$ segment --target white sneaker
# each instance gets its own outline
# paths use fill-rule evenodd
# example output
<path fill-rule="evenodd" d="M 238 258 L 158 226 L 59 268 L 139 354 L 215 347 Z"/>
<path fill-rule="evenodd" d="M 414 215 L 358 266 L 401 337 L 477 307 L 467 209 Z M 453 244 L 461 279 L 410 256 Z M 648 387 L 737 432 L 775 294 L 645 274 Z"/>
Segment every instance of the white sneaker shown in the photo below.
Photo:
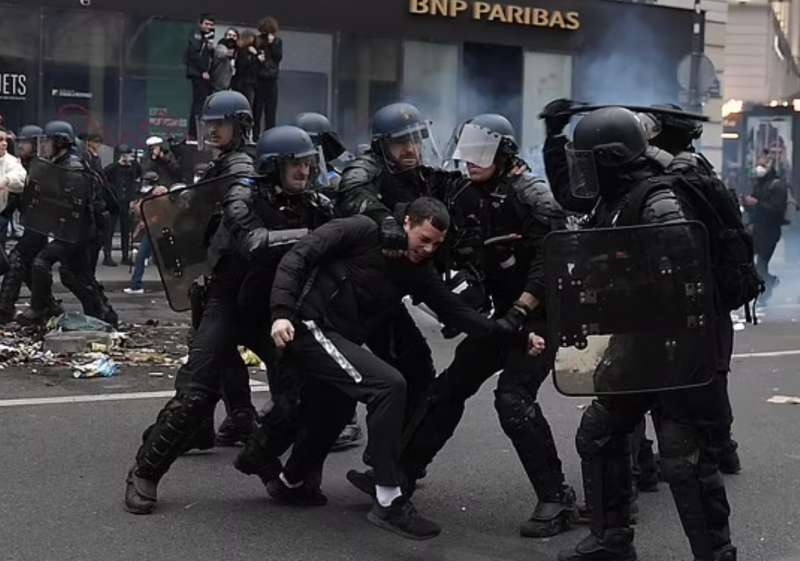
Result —
<path fill-rule="evenodd" d="M 124 293 L 134 295 L 143 295 L 144 293 L 144 289 L 143 289 L 124 288 Z"/>

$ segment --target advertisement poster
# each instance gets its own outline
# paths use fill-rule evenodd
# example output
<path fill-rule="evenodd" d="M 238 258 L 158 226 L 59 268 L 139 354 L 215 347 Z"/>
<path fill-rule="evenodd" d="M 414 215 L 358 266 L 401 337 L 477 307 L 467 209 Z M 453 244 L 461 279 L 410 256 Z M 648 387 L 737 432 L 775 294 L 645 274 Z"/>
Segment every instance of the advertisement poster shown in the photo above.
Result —
<path fill-rule="evenodd" d="M 746 170 L 753 170 L 759 158 L 768 155 L 773 156 L 785 172 L 790 176 L 793 165 L 792 116 L 750 116 L 747 120 L 747 132 L 744 156 L 745 158 L 744 164 Z"/>

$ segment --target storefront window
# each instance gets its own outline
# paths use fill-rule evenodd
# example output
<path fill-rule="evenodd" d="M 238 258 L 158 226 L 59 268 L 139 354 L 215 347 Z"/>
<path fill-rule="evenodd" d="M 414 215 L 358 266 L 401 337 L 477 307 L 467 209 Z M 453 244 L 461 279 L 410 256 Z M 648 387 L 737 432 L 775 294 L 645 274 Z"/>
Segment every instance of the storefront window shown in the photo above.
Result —
<path fill-rule="evenodd" d="M 123 87 L 124 110 L 121 142 L 141 147 L 146 137 L 153 134 L 167 138 L 185 136 L 191 99 L 191 88 L 185 76 L 183 58 L 190 31 L 195 24 L 191 22 L 175 21 L 155 18 L 129 20 L 125 49 L 125 73 Z"/>
<path fill-rule="evenodd" d="M 337 120 L 339 131 L 348 147 L 355 149 L 357 145 L 369 142 L 370 121 L 373 113 L 382 106 L 401 100 L 400 76 L 400 42 L 394 40 L 369 38 L 346 34 L 341 36 L 337 56 Z"/>
<path fill-rule="evenodd" d="M 78 132 L 99 132 L 109 139 L 115 139 L 119 128 L 120 108 L 120 94 L 119 83 L 124 25 L 124 15 L 109 12 L 89 11 L 46 10 L 44 22 L 44 73 L 43 120 L 58 118 L 70 121 Z"/>
<path fill-rule="evenodd" d="M 521 136 L 521 153 L 528 163 L 534 167 L 535 174 L 544 174 L 542 150 L 546 134 L 543 121 L 538 118 L 538 114 L 548 102 L 558 98 L 572 98 L 572 57 L 568 55 L 553 54 L 527 51 L 524 55 L 524 82 L 522 90 L 522 108 L 523 112 Z"/>
<path fill-rule="evenodd" d="M 6 127 L 15 130 L 26 124 L 36 122 L 38 114 L 39 68 L 39 41 L 31 39 L 40 37 L 40 10 L 33 8 L 20 8 L 0 5 L 0 35 L 3 39 L 3 46 L 0 52 L 0 112 Z"/>
<path fill-rule="evenodd" d="M 441 150 L 457 125 L 458 113 L 457 103 L 459 90 L 459 46 L 413 41 L 404 41 L 402 99 L 416 105 L 420 110 L 424 118 L 432 120 L 435 138 Z"/>
<path fill-rule="evenodd" d="M 331 35 L 315 33 L 288 31 L 281 31 L 284 53 L 279 81 L 279 91 L 277 111 L 277 120 L 279 124 L 293 122 L 297 114 L 303 112 L 319 112 L 330 116 L 331 78 L 333 62 L 333 39 Z"/>

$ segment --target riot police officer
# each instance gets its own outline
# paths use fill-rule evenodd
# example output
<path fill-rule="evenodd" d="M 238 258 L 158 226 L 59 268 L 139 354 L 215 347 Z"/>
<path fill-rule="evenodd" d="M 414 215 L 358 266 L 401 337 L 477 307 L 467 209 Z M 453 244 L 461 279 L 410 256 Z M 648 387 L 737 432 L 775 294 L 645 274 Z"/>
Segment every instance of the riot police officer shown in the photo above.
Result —
<path fill-rule="evenodd" d="M 35 256 L 47 242 L 47 236 L 40 233 L 27 228 L 8 257 L 9 269 L 4 276 L 0 288 L 0 325 L 15 319 L 15 306 L 23 282 L 30 287 L 30 273 L 33 260 Z M 31 160 L 36 157 L 38 150 L 38 142 L 43 133 L 43 129 L 37 125 L 26 125 L 21 128 L 17 137 L 16 149 L 22 165 L 28 170 Z M 22 212 L 21 197 L 15 194 L 9 198 L 9 205 L 5 212 L 12 213 L 15 209 Z M 54 314 L 60 311 L 56 304 L 52 302 Z"/>
<path fill-rule="evenodd" d="M 451 158 L 466 165 L 468 181 L 454 182 L 444 196 L 454 221 L 445 270 L 473 271 L 472 275 L 456 275 L 456 283 L 477 284 L 472 288 L 479 292 L 483 284 L 491 300 L 485 307 L 481 297 L 473 298 L 476 307 L 494 308 L 496 316 L 513 316 L 533 331 L 545 332 L 542 275 L 542 241 L 549 232 L 565 227 L 565 217 L 545 181 L 522 171 L 525 167 L 518 155 L 518 146 L 512 124 L 502 115 L 482 114 L 466 122 L 458 133 Z M 512 441 L 539 500 L 531 519 L 522 525 L 521 534 L 528 537 L 552 536 L 567 529 L 575 515 L 575 492 L 566 484 L 550 427 L 537 401 L 538 390 L 552 368 L 554 350 L 535 357 L 527 356 L 498 337 L 480 338 L 468 337 L 457 346 L 453 363 L 434 381 L 430 394 L 431 404 L 416 430 L 400 459 L 406 475 L 413 482 L 452 435 L 462 416 L 466 402 L 497 370 L 502 370 L 495 392 L 495 405 L 503 430 Z M 351 472 L 348 476 L 356 485 L 365 475 Z"/>
<path fill-rule="evenodd" d="M 681 174 L 686 180 L 702 189 L 707 188 L 727 191 L 710 162 L 700 153 L 695 150 L 693 142 L 701 137 L 703 130 L 703 123 L 686 117 L 662 113 L 648 113 L 645 122 L 650 138 L 650 144 L 666 151 L 674 156 L 667 168 L 668 172 Z M 719 419 L 721 424 L 715 432 L 721 450 L 719 460 L 719 470 L 727 474 L 735 474 L 741 471 L 741 463 L 738 452 L 738 443 L 732 438 L 731 431 L 733 415 L 727 388 L 729 371 L 733 345 L 733 336 L 732 325 L 729 330 L 725 322 L 726 330 L 720 334 L 723 341 L 723 351 L 718 363 L 718 374 L 719 382 L 716 386 L 720 391 L 725 404 L 725 413 Z M 672 104 L 654 107 L 681 111 L 681 106 Z M 732 203 L 738 207 L 738 203 L 732 195 Z"/>
<path fill-rule="evenodd" d="M 398 256 L 406 249 L 407 242 L 403 228 L 393 215 L 399 205 L 409 203 L 421 196 L 433 196 L 442 200 L 447 185 L 460 175 L 436 169 L 430 165 L 438 165 L 429 123 L 423 120 L 418 109 L 409 103 L 395 103 L 379 109 L 373 116 L 370 149 L 363 155 L 352 161 L 344 170 L 335 202 L 337 214 L 342 217 L 357 214 L 367 215 L 380 225 L 387 255 Z M 435 376 L 431 350 L 404 305 L 398 303 L 393 321 L 388 323 L 386 328 L 371 334 L 368 344 L 375 354 L 399 370 L 406 378 L 408 386 L 407 412 L 413 410 Z"/>
<path fill-rule="evenodd" d="M 64 170 L 80 174 L 84 179 L 86 193 L 81 203 L 85 207 L 80 210 L 83 222 L 76 225 L 78 241 L 68 241 L 57 239 L 45 244 L 36 254 L 31 265 L 31 307 L 18 317 L 18 322 L 25 324 L 41 324 L 59 310 L 53 309 L 52 280 L 52 268 L 56 261 L 60 263 L 59 273 L 62 283 L 81 301 L 84 313 L 116 325 L 117 317 L 95 280 L 92 268 L 92 257 L 86 247 L 91 247 L 97 235 L 97 220 L 103 209 L 101 186 L 85 162 L 77 153 L 75 147 L 76 138 L 72 126 L 64 121 L 51 121 L 45 125 L 40 150 L 54 165 Z M 27 212 L 45 212 L 38 209 Z"/>
<path fill-rule="evenodd" d="M 646 411 L 652 409 L 657 430 L 663 477 L 669 484 L 696 561 L 731 561 L 736 559 L 736 549 L 731 545 L 728 521 L 730 509 L 716 463 L 718 452 L 711 434 L 725 408 L 715 381 L 708 385 L 691 389 L 633 395 L 599 397 L 585 411 L 575 440 L 581 459 L 587 498 L 591 503 L 591 534 L 573 550 L 559 554 L 560 561 L 609 560 L 633 560 L 637 558 L 630 526 L 631 472 L 629 435 Z M 594 208 L 588 226 L 594 228 L 606 228 L 618 225 L 659 224 L 696 218 L 697 210 L 664 172 L 671 159 L 648 145 L 642 121 L 628 109 L 611 107 L 593 111 L 578 122 L 571 143 L 565 146 L 558 167 L 569 171 L 572 199 L 591 201 Z M 728 314 L 716 309 L 718 323 Z M 641 208 L 632 203 L 642 192 Z M 716 357 L 724 356 L 724 350 L 717 348 Z M 550 152 L 552 160 L 560 158 L 556 152 Z M 625 372 L 634 380 L 638 372 Z"/>
<path fill-rule="evenodd" d="M 333 215 L 333 206 L 329 199 L 313 188 L 314 171 L 319 153 L 309 134 L 296 126 L 279 126 L 264 132 L 256 146 L 257 154 L 258 190 L 264 215 L 268 218 L 274 240 L 270 254 L 251 274 L 250 282 L 245 283 L 239 295 L 244 309 L 257 309 L 268 315 L 269 296 L 279 260 L 302 234 L 327 222 Z M 302 373 L 288 371 L 274 360 L 267 364 L 273 407 L 235 462 L 235 467 L 246 474 L 259 476 L 272 495 L 281 501 L 296 504 L 324 504 L 325 500 L 319 489 L 321 466 L 313 466 L 315 472 L 300 487 L 290 488 L 274 482 L 282 468 L 279 458 L 296 441 L 300 417 L 305 417 L 308 422 L 328 423 L 342 400 L 328 399 L 329 393 L 318 389 L 313 385 L 302 387 L 298 382 Z M 346 399 L 343 406 L 348 414 L 352 407 Z"/>

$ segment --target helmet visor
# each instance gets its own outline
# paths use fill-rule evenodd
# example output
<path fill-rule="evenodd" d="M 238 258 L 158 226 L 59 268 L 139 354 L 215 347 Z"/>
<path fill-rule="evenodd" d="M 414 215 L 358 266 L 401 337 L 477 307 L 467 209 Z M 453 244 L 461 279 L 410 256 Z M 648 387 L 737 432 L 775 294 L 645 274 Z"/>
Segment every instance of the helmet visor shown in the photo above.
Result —
<path fill-rule="evenodd" d="M 438 167 L 441 162 L 441 157 L 428 122 L 414 124 L 404 129 L 381 139 L 382 152 L 388 169 L 393 173 L 400 173 L 424 166 Z"/>
<path fill-rule="evenodd" d="M 593 200 L 599 195 L 600 189 L 598 174 L 593 151 L 589 150 L 575 150 L 570 142 L 565 148 L 566 153 L 571 195 L 576 199 Z"/>
<path fill-rule="evenodd" d="M 465 162 L 483 168 L 488 168 L 494 163 L 498 149 L 502 140 L 502 136 L 485 128 L 467 122 L 462 128 L 455 144 L 450 146 L 452 152 L 445 155 L 445 161 L 455 160 Z"/>

